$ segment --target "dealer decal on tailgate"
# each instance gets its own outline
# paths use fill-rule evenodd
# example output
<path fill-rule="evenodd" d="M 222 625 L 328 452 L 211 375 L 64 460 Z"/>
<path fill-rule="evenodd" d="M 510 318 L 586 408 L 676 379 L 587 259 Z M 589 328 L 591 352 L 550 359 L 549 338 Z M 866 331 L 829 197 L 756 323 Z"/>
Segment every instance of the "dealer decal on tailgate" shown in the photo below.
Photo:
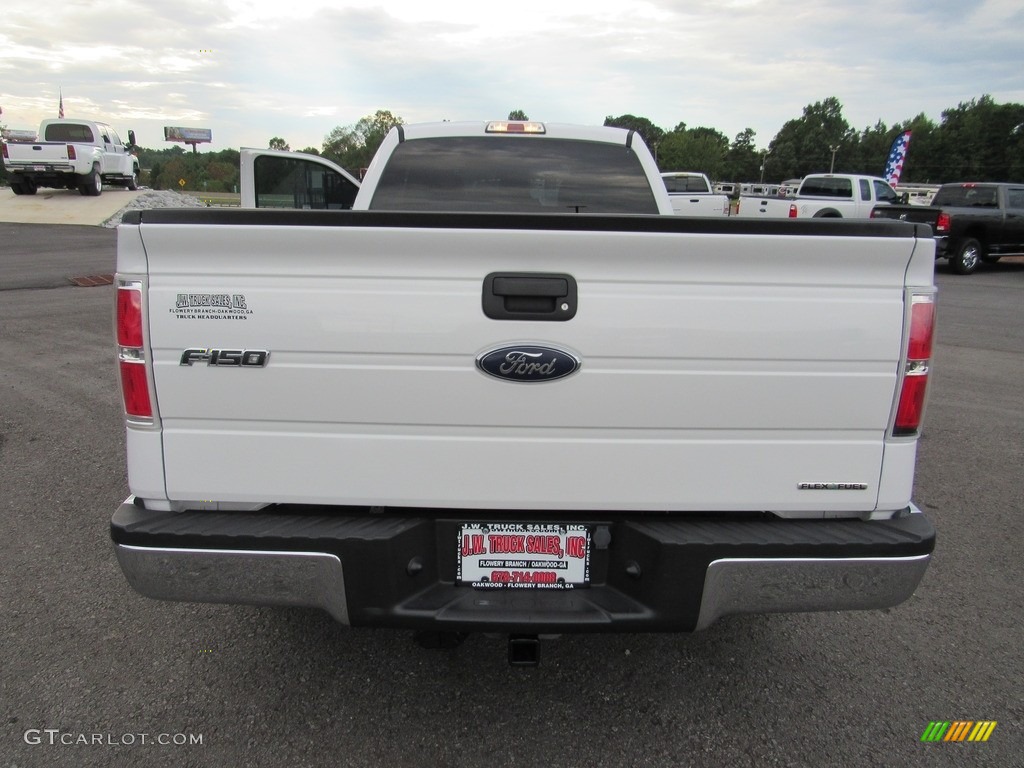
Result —
<path fill-rule="evenodd" d="M 484 524 L 468 523 L 459 527 L 456 582 L 479 588 L 520 588 L 571 589 L 589 584 L 590 530 L 584 525 L 494 523 Z"/>

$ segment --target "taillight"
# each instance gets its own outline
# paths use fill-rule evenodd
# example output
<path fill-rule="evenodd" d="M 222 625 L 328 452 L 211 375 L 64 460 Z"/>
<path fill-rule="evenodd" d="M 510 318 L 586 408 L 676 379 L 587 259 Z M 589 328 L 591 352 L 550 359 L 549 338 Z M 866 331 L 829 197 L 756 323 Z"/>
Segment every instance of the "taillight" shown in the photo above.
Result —
<path fill-rule="evenodd" d="M 911 305 L 910 310 L 907 349 L 893 430 L 893 436 L 913 436 L 919 432 L 923 415 L 932 355 L 935 321 L 935 311 L 934 294 L 910 294 Z"/>
<path fill-rule="evenodd" d="M 67 157 L 69 160 L 73 160 L 77 159 L 76 151 L 74 145 L 68 143 L 67 148 Z"/>
<path fill-rule="evenodd" d="M 5 159 L 9 159 L 8 148 L 6 142 L 0 141 L 0 152 L 2 152 L 2 157 Z"/>
<path fill-rule="evenodd" d="M 142 283 L 132 282 L 122 284 L 117 288 L 115 325 L 119 356 L 119 371 L 124 409 L 129 420 L 152 422 L 153 410 L 149 387 L 149 378 L 145 355 L 143 336 Z"/>
<path fill-rule="evenodd" d="M 152 406 L 149 395 L 147 372 L 144 360 L 135 360 L 122 356 L 119 361 L 121 383 L 123 400 L 125 411 L 129 419 L 138 420 L 152 420 Z"/>
<path fill-rule="evenodd" d="M 119 286 L 117 293 L 117 341 L 119 346 L 141 348 L 143 344 L 141 287 L 137 288 L 133 286 Z"/>
<path fill-rule="evenodd" d="M 950 217 L 948 213 L 944 212 L 940 212 L 936 222 L 936 232 L 941 233 L 948 233 L 950 229 Z"/>
<path fill-rule="evenodd" d="M 789 208 L 788 218 L 798 218 L 798 209 L 796 204 L 791 204 Z"/>

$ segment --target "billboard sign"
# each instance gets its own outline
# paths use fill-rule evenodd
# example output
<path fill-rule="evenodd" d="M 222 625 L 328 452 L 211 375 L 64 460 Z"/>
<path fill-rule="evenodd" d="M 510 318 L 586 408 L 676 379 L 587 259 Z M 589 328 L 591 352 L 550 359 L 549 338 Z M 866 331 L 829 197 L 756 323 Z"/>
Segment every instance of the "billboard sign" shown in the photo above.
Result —
<path fill-rule="evenodd" d="M 180 142 L 192 144 L 203 143 L 210 143 L 212 140 L 212 130 L 203 128 L 170 127 L 164 126 L 165 141 Z"/>

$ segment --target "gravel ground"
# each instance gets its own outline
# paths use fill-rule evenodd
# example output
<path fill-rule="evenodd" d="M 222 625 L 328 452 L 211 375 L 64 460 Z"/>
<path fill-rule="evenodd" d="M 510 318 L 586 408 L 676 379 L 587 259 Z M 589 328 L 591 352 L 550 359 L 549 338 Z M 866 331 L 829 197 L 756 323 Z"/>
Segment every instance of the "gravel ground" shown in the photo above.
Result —
<path fill-rule="evenodd" d="M 194 196 L 169 190 L 151 190 L 135 198 L 132 202 L 109 219 L 103 223 L 104 227 L 111 228 L 118 227 L 125 212 L 132 210 L 162 208 L 199 207 L 206 207 L 206 204 Z"/>

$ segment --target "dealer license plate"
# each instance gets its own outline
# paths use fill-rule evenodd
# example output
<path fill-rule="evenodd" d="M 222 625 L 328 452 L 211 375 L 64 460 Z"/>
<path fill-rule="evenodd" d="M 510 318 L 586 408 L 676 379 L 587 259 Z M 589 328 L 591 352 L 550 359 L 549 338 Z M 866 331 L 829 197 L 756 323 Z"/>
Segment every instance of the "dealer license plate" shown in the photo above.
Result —
<path fill-rule="evenodd" d="M 570 524 L 465 523 L 459 527 L 456 583 L 482 589 L 493 588 L 571 589 L 588 585 L 590 581 L 590 561 L 591 535 L 586 525 Z"/>

